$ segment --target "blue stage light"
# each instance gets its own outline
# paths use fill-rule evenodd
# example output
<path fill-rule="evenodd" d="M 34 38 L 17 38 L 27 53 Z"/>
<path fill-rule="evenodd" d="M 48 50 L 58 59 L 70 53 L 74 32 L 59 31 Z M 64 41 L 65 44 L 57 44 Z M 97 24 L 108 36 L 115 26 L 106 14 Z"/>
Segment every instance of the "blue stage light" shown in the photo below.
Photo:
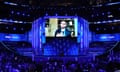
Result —
<path fill-rule="evenodd" d="M 19 35 L 13 34 L 9 35 L 11 36 L 11 39 L 9 40 L 14 41 L 19 41 L 20 39 Z"/>
<path fill-rule="evenodd" d="M 11 11 L 11 14 L 14 14 L 14 11 Z"/>
<path fill-rule="evenodd" d="M 16 30 L 16 28 L 13 28 L 13 30 Z"/>
<path fill-rule="evenodd" d="M 25 16 L 25 13 L 21 14 L 24 16 Z"/>
<path fill-rule="evenodd" d="M 116 19 L 114 19 L 113 22 L 116 22 Z"/>
<path fill-rule="evenodd" d="M 113 21 L 112 20 L 108 20 L 107 22 L 112 23 Z"/>
<path fill-rule="evenodd" d="M 17 15 L 20 15 L 20 12 L 17 12 Z"/>
<path fill-rule="evenodd" d="M 20 40 L 20 36 L 15 34 L 11 34 L 7 35 L 4 37 L 10 41 L 19 41 Z"/>
<path fill-rule="evenodd" d="M 56 16 L 58 16 L 57 12 L 55 15 Z"/>
<path fill-rule="evenodd" d="M 96 16 L 99 16 L 99 14 L 96 14 Z"/>
<path fill-rule="evenodd" d="M 120 20 L 115 19 L 115 20 L 112 21 L 114 22 L 120 22 Z"/>
<path fill-rule="evenodd" d="M 3 22 L 7 22 L 7 19 L 2 19 Z"/>
<path fill-rule="evenodd" d="M 94 15 L 91 15 L 91 17 L 94 17 Z"/>
<path fill-rule="evenodd" d="M 120 2 L 111 2 L 113 3 L 109 3 L 105 4 L 109 6 L 110 5 L 115 5 L 120 4 Z"/>
<path fill-rule="evenodd" d="M 18 21 L 13 21 L 14 23 L 18 23 Z"/>
<path fill-rule="evenodd" d="M 48 16 L 48 13 L 44 14 L 47 16 Z"/>
<path fill-rule="evenodd" d="M 113 35 L 101 35 L 100 38 L 100 40 L 105 41 L 110 40 L 116 37 Z"/>
<path fill-rule="evenodd" d="M 115 27 L 112 27 L 112 31 L 114 28 Z"/>
<path fill-rule="evenodd" d="M 18 21 L 18 23 L 23 23 L 23 21 Z"/>
<path fill-rule="evenodd" d="M 98 21 L 97 24 L 100 24 L 102 22 Z"/>
<path fill-rule="evenodd" d="M 19 39 L 19 37 L 17 36 L 12 36 L 13 39 Z"/>
<path fill-rule="evenodd" d="M 102 15 L 105 15 L 105 13 L 102 13 Z"/>
<path fill-rule="evenodd" d="M 12 18 L 11 20 L 10 18 L 9 22 L 13 22 Z"/>
<path fill-rule="evenodd" d="M 100 37 L 100 39 L 104 39 L 102 40 L 107 39 L 107 37 L 103 35 L 103 36 Z"/>
<path fill-rule="evenodd" d="M 102 23 L 107 23 L 107 21 L 102 21 Z"/>
<path fill-rule="evenodd" d="M 97 31 L 99 31 L 99 28 L 96 28 Z"/>
<path fill-rule="evenodd" d="M 111 14 L 111 12 L 107 12 L 107 14 Z"/>
<path fill-rule="evenodd" d="M 18 5 L 16 3 L 8 2 L 4 2 L 4 4 L 11 5 L 16 5 L 14 6 Z"/>
<path fill-rule="evenodd" d="M 29 17 L 30 15 L 31 14 L 26 15 Z"/>

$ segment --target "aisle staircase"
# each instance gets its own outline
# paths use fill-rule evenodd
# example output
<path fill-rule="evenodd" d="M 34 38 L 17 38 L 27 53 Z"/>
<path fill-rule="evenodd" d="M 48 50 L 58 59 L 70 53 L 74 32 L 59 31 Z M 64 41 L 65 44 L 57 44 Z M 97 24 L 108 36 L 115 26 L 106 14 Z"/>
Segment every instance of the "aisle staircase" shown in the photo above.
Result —
<path fill-rule="evenodd" d="M 21 41 L 2 41 L 1 44 L 3 46 L 5 46 L 3 47 L 13 52 L 18 53 L 24 56 L 32 56 L 33 52 L 32 46 L 29 42 Z"/>

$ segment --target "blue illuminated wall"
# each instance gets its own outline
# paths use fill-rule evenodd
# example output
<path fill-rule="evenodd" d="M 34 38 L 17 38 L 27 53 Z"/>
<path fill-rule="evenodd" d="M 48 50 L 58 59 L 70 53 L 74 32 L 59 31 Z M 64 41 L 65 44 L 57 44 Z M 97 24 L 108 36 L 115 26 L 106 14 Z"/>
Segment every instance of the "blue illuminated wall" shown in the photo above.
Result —
<path fill-rule="evenodd" d="M 117 34 L 93 34 L 92 36 L 92 40 L 95 41 L 119 41 L 120 39 L 119 35 L 120 37 L 120 33 L 115 33 Z"/>
<path fill-rule="evenodd" d="M 26 34 L 12 34 L 4 33 L 0 33 L 0 41 L 28 41 L 28 37 L 26 36 L 28 36 L 26 32 Z"/>

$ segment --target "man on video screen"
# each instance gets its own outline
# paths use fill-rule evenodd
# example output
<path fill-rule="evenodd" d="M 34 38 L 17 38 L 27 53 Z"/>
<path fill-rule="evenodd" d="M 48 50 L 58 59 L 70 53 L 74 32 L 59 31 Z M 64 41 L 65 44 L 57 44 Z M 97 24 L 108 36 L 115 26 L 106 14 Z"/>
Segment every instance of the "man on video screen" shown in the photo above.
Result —
<path fill-rule="evenodd" d="M 60 24 L 60 28 L 56 30 L 55 35 L 55 37 L 71 37 L 71 30 L 70 32 L 67 28 L 67 23 L 65 21 L 61 21 Z"/>

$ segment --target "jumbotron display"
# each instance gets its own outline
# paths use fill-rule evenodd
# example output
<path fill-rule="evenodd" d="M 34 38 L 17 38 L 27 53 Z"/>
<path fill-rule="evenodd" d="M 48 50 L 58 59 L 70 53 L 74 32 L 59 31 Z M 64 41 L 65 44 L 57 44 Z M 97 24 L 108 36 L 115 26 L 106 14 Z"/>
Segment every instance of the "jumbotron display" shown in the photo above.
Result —
<path fill-rule="evenodd" d="M 75 21 L 76 18 L 49 18 L 45 19 L 45 36 L 48 37 L 77 37 L 77 23 Z"/>

